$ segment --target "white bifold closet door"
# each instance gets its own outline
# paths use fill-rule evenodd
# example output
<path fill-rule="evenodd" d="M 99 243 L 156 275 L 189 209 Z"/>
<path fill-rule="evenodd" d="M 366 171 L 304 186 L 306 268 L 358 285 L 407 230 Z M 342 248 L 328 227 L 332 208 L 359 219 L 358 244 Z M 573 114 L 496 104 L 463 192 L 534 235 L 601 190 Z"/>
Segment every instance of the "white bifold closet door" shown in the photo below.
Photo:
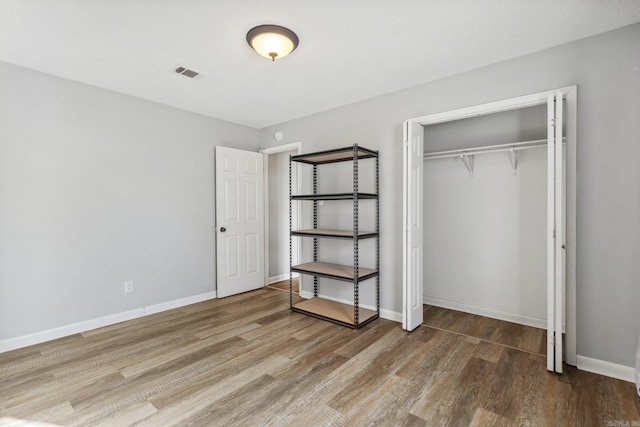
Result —
<path fill-rule="evenodd" d="M 421 125 L 407 121 L 404 124 L 404 145 L 403 152 L 404 170 L 410 173 L 404 174 L 403 233 L 403 283 L 405 287 L 403 294 L 403 329 L 412 331 L 423 323 L 423 225 L 423 175 L 424 131 Z"/>
<path fill-rule="evenodd" d="M 548 139 L 547 155 L 548 159 L 548 187 L 547 191 L 548 203 L 547 230 L 548 234 L 547 261 L 547 370 L 563 373 L 563 336 L 565 320 L 566 282 L 566 231 L 564 210 L 565 206 L 565 172 L 563 154 L 563 92 L 555 92 L 547 97 Z"/>

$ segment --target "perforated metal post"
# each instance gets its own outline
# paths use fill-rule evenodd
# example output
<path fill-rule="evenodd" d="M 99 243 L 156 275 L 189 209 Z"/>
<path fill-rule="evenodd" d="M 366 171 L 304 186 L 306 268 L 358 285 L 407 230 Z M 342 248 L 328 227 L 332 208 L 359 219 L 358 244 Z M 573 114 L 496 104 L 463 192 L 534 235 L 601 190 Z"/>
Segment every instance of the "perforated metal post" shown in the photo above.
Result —
<path fill-rule="evenodd" d="M 318 201 L 314 199 L 313 204 L 313 225 L 314 231 L 318 226 Z M 318 191 L 318 186 L 317 165 L 313 164 L 313 194 L 316 195 Z M 319 242 L 318 237 L 314 237 L 313 242 L 314 245 L 313 250 L 313 258 L 314 262 L 318 262 Z M 314 276 L 314 297 L 318 297 L 318 276 Z"/>
<path fill-rule="evenodd" d="M 376 304 L 378 316 L 380 315 L 380 219 L 380 202 L 379 179 L 379 153 L 380 152 L 376 151 L 375 168 L 375 181 L 376 203 L 376 235 L 377 233 L 376 242 L 376 269 L 377 273 L 376 280 Z"/>
<path fill-rule="evenodd" d="M 290 311 L 293 305 L 292 302 L 293 289 L 292 282 L 293 275 L 292 274 L 292 211 L 292 166 L 291 155 L 289 155 L 289 259 L 290 263 L 289 286 L 289 297 Z"/>
<path fill-rule="evenodd" d="M 359 260 L 358 239 L 358 227 L 359 223 L 358 202 L 358 147 L 356 143 L 353 146 L 353 236 L 354 270 L 353 274 L 354 296 L 354 326 L 357 330 L 359 326 Z"/>

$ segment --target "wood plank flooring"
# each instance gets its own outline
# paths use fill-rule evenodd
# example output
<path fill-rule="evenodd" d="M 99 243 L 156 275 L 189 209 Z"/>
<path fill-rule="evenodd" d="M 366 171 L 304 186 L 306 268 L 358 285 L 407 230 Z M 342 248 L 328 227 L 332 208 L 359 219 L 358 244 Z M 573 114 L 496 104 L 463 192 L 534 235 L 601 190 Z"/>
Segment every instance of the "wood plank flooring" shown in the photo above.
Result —
<path fill-rule="evenodd" d="M 282 281 L 270 284 L 268 287 L 284 291 L 289 292 L 289 280 L 284 280 L 286 281 Z M 295 277 L 292 281 L 292 285 L 293 293 L 299 294 L 299 279 Z"/>
<path fill-rule="evenodd" d="M 537 354 L 546 355 L 546 330 L 485 317 L 428 305 L 423 305 L 423 325 L 452 332 L 505 346 Z"/>
<path fill-rule="evenodd" d="M 111 425 L 167 426 L 268 425 L 340 426 L 365 425 L 399 426 L 472 425 L 593 426 L 640 425 L 640 402 L 633 384 L 568 368 L 563 376 L 546 372 L 541 337 L 519 332 L 511 324 L 472 318 L 450 311 L 425 307 L 427 325 L 407 334 L 398 323 L 380 319 L 357 331 L 288 311 L 288 293 L 268 288 L 249 293 L 208 301 L 14 351 L 0 354 L 0 425 L 10 425 L 12 419 L 36 421 L 59 425 L 82 426 Z"/>

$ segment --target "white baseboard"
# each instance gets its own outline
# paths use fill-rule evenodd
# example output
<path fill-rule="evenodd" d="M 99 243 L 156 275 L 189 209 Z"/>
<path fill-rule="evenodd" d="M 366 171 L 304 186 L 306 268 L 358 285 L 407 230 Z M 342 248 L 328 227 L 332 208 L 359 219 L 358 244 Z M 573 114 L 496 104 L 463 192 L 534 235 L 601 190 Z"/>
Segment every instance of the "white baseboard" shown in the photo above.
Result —
<path fill-rule="evenodd" d="M 390 310 L 380 309 L 380 317 L 385 319 L 390 320 L 397 322 L 402 322 L 402 313 L 395 312 Z M 331 297 L 324 295 L 320 295 L 321 298 L 345 304 L 352 305 L 353 301 Z M 303 298 L 308 299 L 313 298 L 313 292 L 305 291 L 300 289 L 299 295 Z M 368 305 L 361 304 L 360 307 L 369 310 L 376 311 L 376 307 Z"/>
<path fill-rule="evenodd" d="M 391 310 L 381 309 L 380 312 L 380 317 L 389 320 L 397 322 L 402 323 L 402 313 L 400 312 L 396 312 Z"/>
<path fill-rule="evenodd" d="M 0 341 L 0 353 L 9 351 L 52 340 L 114 324 L 129 320 L 196 303 L 218 297 L 216 291 L 201 294 L 148 306 L 142 307 L 127 311 L 72 324 L 27 335 L 6 339 Z"/>
<path fill-rule="evenodd" d="M 267 285 L 271 285 L 271 284 L 287 280 L 290 278 L 289 273 L 288 273 L 280 275 L 269 277 L 268 280 Z M 293 276 L 295 278 L 299 277 L 299 273 L 294 273 Z"/>
<path fill-rule="evenodd" d="M 547 327 L 546 319 L 529 316 L 480 307 L 465 304 L 453 301 L 440 299 L 431 297 L 423 296 L 423 303 L 426 304 L 454 310 L 483 316 L 511 322 L 542 329 L 546 329 Z"/>
<path fill-rule="evenodd" d="M 635 381 L 634 377 L 635 373 L 634 367 L 630 367 L 609 362 L 578 355 L 577 358 L 577 368 L 586 371 L 614 378 L 634 383 Z"/>

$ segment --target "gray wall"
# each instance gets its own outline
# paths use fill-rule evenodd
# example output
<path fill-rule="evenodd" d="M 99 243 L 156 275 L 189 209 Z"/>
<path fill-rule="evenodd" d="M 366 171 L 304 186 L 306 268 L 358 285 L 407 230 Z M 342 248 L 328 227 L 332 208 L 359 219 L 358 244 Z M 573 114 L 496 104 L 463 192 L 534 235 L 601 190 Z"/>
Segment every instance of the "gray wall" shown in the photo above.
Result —
<path fill-rule="evenodd" d="M 0 339 L 20 336 L 153 304 L 215 291 L 214 200 L 214 145 L 221 145 L 257 150 L 258 132 L 248 128 L 47 75 L 0 62 Z M 123 294 L 123 281 L 134 280 L 135 292 Z"/>
<path fill-rule="evenodd" d="M 640 48 L 640 23 L 631 26 L 554 48 L 314 115 L 263 129 L 260 133 L 261 148 L 277 145 L 270 137 L 275 130 L 283 130 L 287 142 L 302 141 L 304 152 L 359 143 L 381 151 L 381 219 L 382 263 L 381 268 L 382 308 L 400 312 L 402 299 L 402 229 L 402 122 L 406 119 L 570 85 L 578 85 L 577 202 L 577 348 L 579 355 L 630 366 L 634 364 L 635 345 L 640 331 L 640 311 L 636 308 L 640 297 L 640 171 L 636 164 L 640 154 Z"/>
<path fill-rule="evenodd" d="M 478 147 L 535 140 L 546 139 L 547 135 L 546 119 L 547 115 L 547 105 L 541 105 L 474 117 L 461 120 L 457 120 L 425 126 L 424 131 L 425 144 L 424 149 L 426 153 L 430 152 Z"/>

